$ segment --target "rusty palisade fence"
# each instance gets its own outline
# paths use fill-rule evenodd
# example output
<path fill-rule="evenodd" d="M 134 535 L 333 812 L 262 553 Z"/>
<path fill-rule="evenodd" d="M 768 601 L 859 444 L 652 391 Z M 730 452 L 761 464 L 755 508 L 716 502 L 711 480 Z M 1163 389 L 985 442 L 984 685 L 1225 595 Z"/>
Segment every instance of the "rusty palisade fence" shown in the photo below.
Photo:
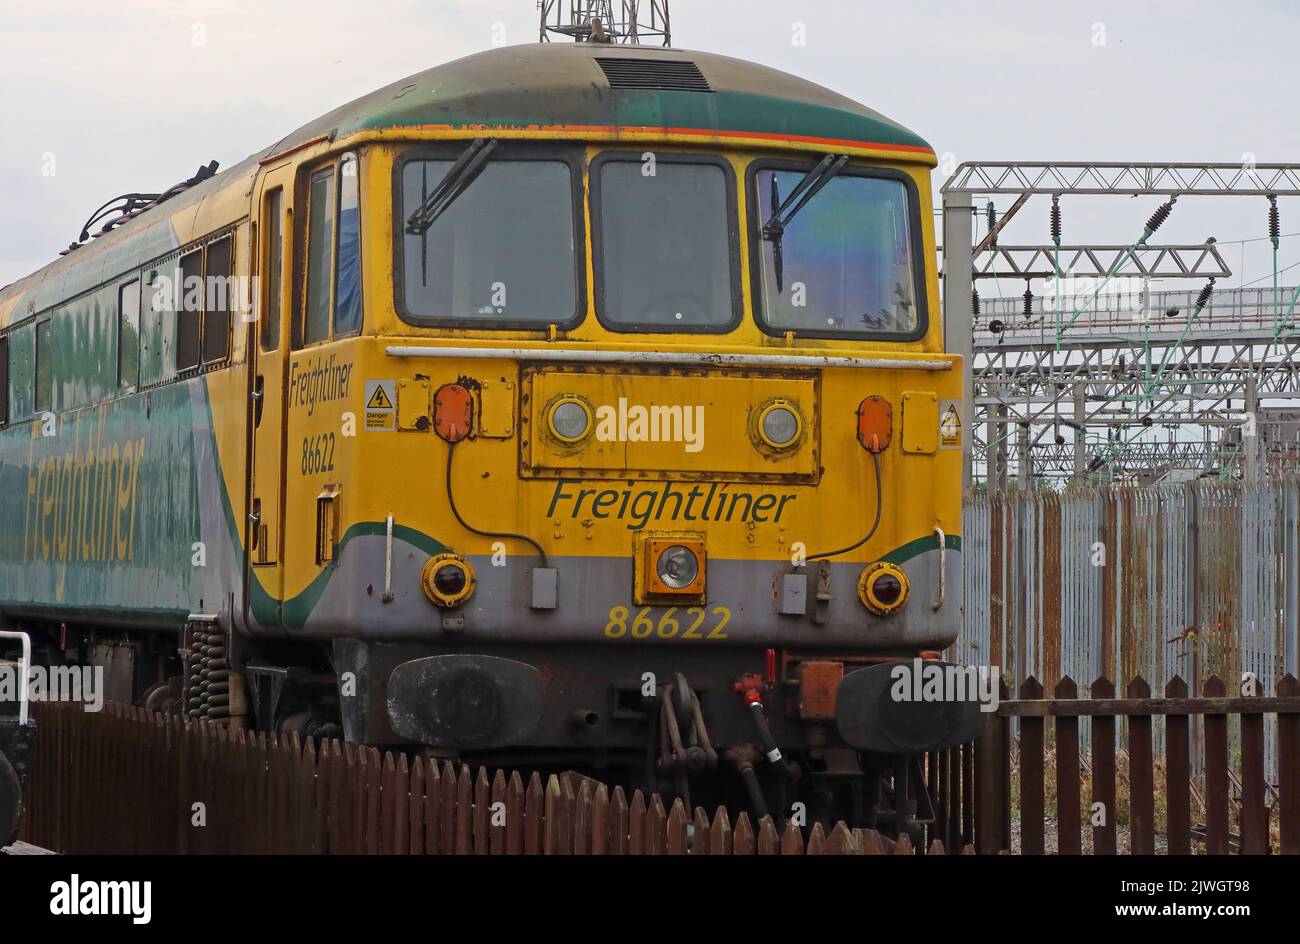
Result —
<path fill-rule="evenodd" d="M 1272 685 L 1285 673 L 1300 677 L 1300 480 L 1294 477 L 1253 485 L 1204 481 L 1179 485 L 1082 487 L 969 496 L 965 504 L 963 546 L 965 562 L 963 626 L 952 651 L 955 662 L 996 666 L 1013 690 L 1032 675 L 1050 692 L 1066 675 L 1076 680 L 1086 697 L 1090 680 L 1105 676 L 1123 692 L 1136 677 L 1145 678 L 1158 693 L 1176 676 L 1186 682 L 1189 695 L 1200 695 L 1213 675 L 1235 690 L 1235 678 L 1254 677 L 1265 695 L 1277 694 Z M 1277 775 L 1276 747 L 1270 730 L 1265 741 L 1265 762 L 1270 778 Z M 1163 727 L 1156 727 L 1154 748 L 1163 757 Z M 1200 748 L 1193 750 L 1192 768 L 1200 770 Z M 1088 739 L 1090 721 L 1082 717 L 1081 737 Z M 1234 732 L 1229 748 L 1240 750 Z"/>
<path fill-rule="evenodd" d="M 113 705 L 91 714 L 72 704 L 41 704 L 29 802 L 20 838 L 35 845 L 66 853 L 553 854 L 909 854 L 916 851 L 905 837 L 896 843 L 872 830 L 786 826 L 780 831 L 769 816 L 754 824 L 744 812 L 732 823 L 726 810 L 686 812 L 679 799 L 666 809 L 660 796 L 613 789 L 576 774 L 529 777 L 429 760 L 341 742 L 273 738 Z M 943 845 L 933 842 L 927 852 L 943 853 Z"/>

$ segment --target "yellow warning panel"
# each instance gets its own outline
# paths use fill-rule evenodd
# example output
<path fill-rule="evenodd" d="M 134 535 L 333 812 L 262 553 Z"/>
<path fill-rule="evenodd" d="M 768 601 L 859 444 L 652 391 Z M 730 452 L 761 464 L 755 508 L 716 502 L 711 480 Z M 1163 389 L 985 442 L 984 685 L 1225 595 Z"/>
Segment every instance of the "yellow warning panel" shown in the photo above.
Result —
<path fill-rule="evenodd" d="M 369 431 L 396 431 L 395 380 L 367 380 L 365 386 L 364 430 Z"/>

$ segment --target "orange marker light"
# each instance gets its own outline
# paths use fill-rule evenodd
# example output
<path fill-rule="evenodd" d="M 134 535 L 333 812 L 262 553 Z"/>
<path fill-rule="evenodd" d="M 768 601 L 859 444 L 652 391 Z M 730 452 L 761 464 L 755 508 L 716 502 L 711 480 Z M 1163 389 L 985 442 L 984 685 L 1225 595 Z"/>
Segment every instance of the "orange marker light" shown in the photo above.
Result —
<path fill-rule="evenodd" d="M 870 452 L 878 454 L 888 447 L 892 438 L 892 406 L 885 398 L 876 395 L 868 397 L 861 402 L 857 411 L 858 423 L 857 437 L 861 445 Z"/>
<path fill-rule="evenodd" d="M 468 436 L 472 429 L 473 413 L 473 399 L 471 394 L 465 387 L 458 384 L 445 384 L 437 390 L 434 397 L 434 427 L 437 435 L 449 442 L 458 442 Z"/>

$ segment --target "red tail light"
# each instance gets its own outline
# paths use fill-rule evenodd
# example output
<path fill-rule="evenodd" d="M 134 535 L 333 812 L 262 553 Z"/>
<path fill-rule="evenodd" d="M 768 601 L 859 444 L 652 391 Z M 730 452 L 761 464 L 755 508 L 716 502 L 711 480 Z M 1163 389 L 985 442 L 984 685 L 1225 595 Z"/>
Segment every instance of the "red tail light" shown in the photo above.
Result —
<path fill-rule="evenodd" d="M 458 384 L 445 384 L 437 390 L 434 397 L 434 427 L 437 434 L 447 442 L 457 442 L 469 435 L 472 429 L 473 409 L 473 397 L 466 388 Z"/>
<path fill-rule="evenodd" d="M 857 411 L 858 425 L 857 436 L 861 445 L 870 452 L 878 454 L 884 451 L 890 444 L 892 437 L 892 406 L 885 398 L 876 395 L 868 397 L 861 402 Z"/>

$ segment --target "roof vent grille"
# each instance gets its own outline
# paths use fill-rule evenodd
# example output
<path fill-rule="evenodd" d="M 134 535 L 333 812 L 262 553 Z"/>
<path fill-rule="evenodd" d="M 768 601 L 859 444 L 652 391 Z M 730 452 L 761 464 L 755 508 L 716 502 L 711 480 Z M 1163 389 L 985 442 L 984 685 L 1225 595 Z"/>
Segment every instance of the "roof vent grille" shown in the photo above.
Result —
<path fill-rule="evenodd" d="M 683 60 L 673 60 L 614 57 L 605 58 L 597 57 L 596 61 L 604 72 L 611 88 L 623 89 L 670 90 L 708 92 L 713 90 L 695 63 Z"/>

